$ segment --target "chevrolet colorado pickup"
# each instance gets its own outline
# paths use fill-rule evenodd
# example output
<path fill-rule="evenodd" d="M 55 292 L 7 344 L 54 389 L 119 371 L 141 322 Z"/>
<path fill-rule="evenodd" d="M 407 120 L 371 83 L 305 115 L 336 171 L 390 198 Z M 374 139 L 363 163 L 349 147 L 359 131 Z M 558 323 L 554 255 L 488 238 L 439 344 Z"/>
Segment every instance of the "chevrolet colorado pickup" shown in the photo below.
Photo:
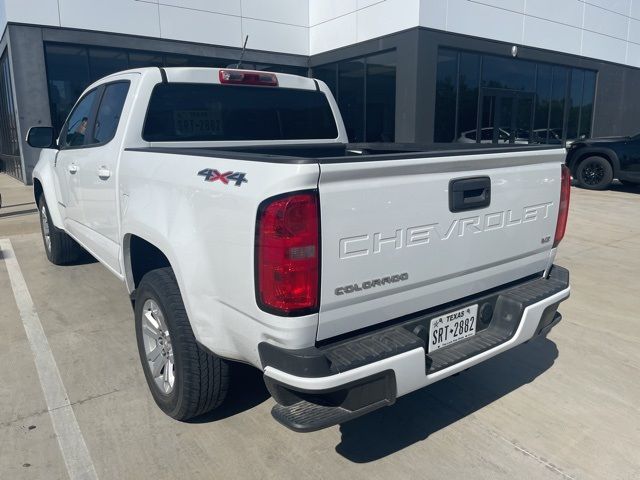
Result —
<path fill-rule="evenodd" d="M 325 84 L 312 78 L 235 69 L 149 68 L 116 73 L 91 85 L 75 105 L 57 139 L 51 127 L 33 127 L 28 134 L 29 145 L 43 149 L 33 175 L 46 255 L 53 264 L 73 263 L 84 248 L 125 283 L 133 306 L 138 349 L 146 380 L 156 404 L 170 416 L 183 421 L 221 405 L 232 377 L 231 362 L 244 362 L 259 368 L 274 399 L 273 418 L 295 431 L 309 431 L 335 425 L 394 402 L 396 398 L 468 368 L 549 331 L 561 318 L 556 308 L 570 293 L 568 271 L 552 263 L 567 222 L 570 182 L 563 148 L 541 146 L 349 144 L 336 102 Z"/>

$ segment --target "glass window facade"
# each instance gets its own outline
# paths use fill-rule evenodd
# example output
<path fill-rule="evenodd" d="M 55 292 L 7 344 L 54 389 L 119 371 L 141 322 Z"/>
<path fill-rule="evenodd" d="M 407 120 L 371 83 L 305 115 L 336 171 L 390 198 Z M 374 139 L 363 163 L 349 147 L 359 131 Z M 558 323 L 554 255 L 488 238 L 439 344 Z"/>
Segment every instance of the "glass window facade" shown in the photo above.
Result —
<path fill-rule="evenodd" d="M 22 178 L 22 171 L 20 153 L 19 136 L 17 130 L 16 115 L 11 78 L 9 59 L 6 50 L 0 59 L 0 158 L 2 162 L 3 169 L 11 175 L 17 178 Z"/>
<path fill-rule="evenodd" d="M 505 57 L 441 48 L 438 54 L 434 137 L 435 142 L 490 143 L 542 143 L 559 144 L 565 141 L 590 136 L 597 75 L 595 71 Z"/>
<path fill-rule="evenodd" d="M 342 115 L 350 142 L 393 142 L 395 138 L 396 82 L 396 51 L 389 51 L 378 54 L 320 66 L 313 68 L 313 77 L 324 81 L 331 90 L 337 101 Z"/>
<path fill-rule="evenodd" d="M 154 66 L 175 67 L 185 66 L 198 67 L 225 67 L 235 63 L 237 59 L 202 57 L 154 52 L 92 47 L 77 45 L 46 43 L 45 50 L 49 94 L 52 122 L 57 131 L 61 128 L 69 112 L 80 95 L 90 83 L 112 73 L 128 69 Z M 308 69 L 301 67 L 259 64 L 244 61 L 243 68 L 275 71 L 306 76 Z"/>

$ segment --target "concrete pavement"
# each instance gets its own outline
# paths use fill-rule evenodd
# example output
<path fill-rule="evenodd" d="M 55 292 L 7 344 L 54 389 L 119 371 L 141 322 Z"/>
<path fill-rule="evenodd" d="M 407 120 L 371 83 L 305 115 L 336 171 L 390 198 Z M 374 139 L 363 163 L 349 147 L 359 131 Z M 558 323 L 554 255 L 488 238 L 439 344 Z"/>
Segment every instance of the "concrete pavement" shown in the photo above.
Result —
<path fill-rule="evenodd" d="M 640 256 L 640 191 L 617 186 L 603 193 L 573 189 L 570 222 L 556 262 L 572 271 L 572 297 L 560 307 L 564 321 L 545 339 L 536 340 L 453 377 L 398 400 L 395 405 L 343 425 L 311 434 L 294 434 L 270 419 L 272 402 L 256 369 L 237 365 L 229 401 L 222 409 L 190 423 L 179 423 L 162 414 L 150 397 L 140 368 L 133 329 L 133 317 L 124 286 L 96 261 L 62 268 L 51 265 L 44 256 L 36 212 L 2 216 L 6 208 L 30 210 L 31 191 L 0 174 L 3 207 L 0 211 L 0 237 L 9 238 L 62 378 L 71 405 L 100 479 L 190 478 L 297 478 L 376 479 L 431 478 L 640 479 L 640 298 L 637 294 Z M 49 479 L 68 478 L 4 262 L 0 260 L 0 365 L 4 366 L 0 392 L 0 478 Z"/>
<path fill-rule="evenodd" d="M 22 183 L 5 174 L 0 174 L 0 195 L 1 199 L 0 214 L 0 238 L 19 234 L 33 232 L 35 228 L 39 228 L 38 217 L 32 214 L 37 211 L 34 201 L 33 190 L 29 187 L 24 186 Z"/>

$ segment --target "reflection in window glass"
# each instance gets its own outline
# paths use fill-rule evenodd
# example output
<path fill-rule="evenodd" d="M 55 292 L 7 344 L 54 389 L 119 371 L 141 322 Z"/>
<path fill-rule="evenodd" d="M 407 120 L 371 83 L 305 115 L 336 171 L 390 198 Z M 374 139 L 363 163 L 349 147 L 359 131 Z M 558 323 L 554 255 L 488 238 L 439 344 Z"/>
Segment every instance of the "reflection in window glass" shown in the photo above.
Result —
<path fill-rule="evenodd" d="M 330 64 L 317 67 L 313 67 L 313 77 L 326 83 L 329 88 L 336 99 L 337 99 L 337 64 Z"/>
<path fill-rule="evenodd" d="M 129 87 L 129 82 L 119 82 L 107 86 L 102 97 L 96 118 L 93 137 L 91 143 L 106 143 L 112 139 L 116 131 L 127 95 Z"/>
<path fill-rule="evenodd" d="M 164 65 L 163 58 L 161 54 L 148 53 L 142 52 L 129 52 L 129 68 L 159 67 Z"/>
<path fill-rule="evenodd" d="M 244 141 L 267 140 L 334 139 L 338 134 L 334 117 L 325 93 L 312 90 L 208 84 L 173 83 L 156 85 L 151 97 L 143 131 L 143 138 L 148 141 Z"/>
<path fill-rule="evenodd" d="M 578 137 L 580 114 L 582 106 L 582 97 L 584 81 L 584 70 L 572 69 L 571 74 L 571 81 L 569 95 L 568 113 L 567 132 L 567 139 L 572 140 Z"/>
<path fill-rule="evenodd" d="M 237 59 L 225 59 L 210 57 L 202 57 L 154 52 L 90 47 L 73 45 L 45 44 L 46 63 L 52 123 L 58 132 L 61 127 L 70 109 L 87 86 L 92 82 L 113 73 L 131 68 L 138 68 L 158 66 L 173 67 L 193 66 L 198 67 L 227 67 L 236 63 Z M 249 63 L 243 66 L 247 68 L 275 71 L 305 76 L 308 69 L 301 67 Z"/>
<path fill-rule="evenodd" d="M 536 102 L 534 116 L 534 132 L 533 141 L 536 143 L 558 143 L 552 135 L 550 137 L 548 129 L 550 101 L 552 85 L 552 68 L 550 65 L 540 64 L 537 69 L 536 92 Z"/>
<path fill-rule="evenodd" d="M 435 142 L 500 142 L 503 131 L 509 136 L 509 141 L 520 143 L 561 144 L 564 140 L 590 136 L 591 129 L 597 72 L 512 58 L 487 55 L 441 48 L 438 53 L 434 137 Z M 482 132 L 480 140 L 476 138 L 475 129 L 478 122 Z M 478 119 L 478 111 L 482 112 L 482 118 Z"/>
<path fill-rule="evenodd" d="M 45 45 L 47 73 L 52 122 L 58 132 L 73 105 L 84 90 L 89 84 L 89 70 L 88 53 L 86 48 L 77 46 Z"/>
<path fill-rule="evenodd" d="M 352 142 L 364 142 L 364 62 L 361 58 L 340 63 L 339 68 L 338 99 L 339 106 L 346 126 L 348 138 Z"/>
<path fill-rule="evenodd" d="M 129 69 L 127 53 L 124 51 L 118 50 L 96 49 L 89 49 L 90 79 L 91 81 L 95 81 L 113 73 Z"/>
<path fill-rule="evenodd" d="M 567 94 L 567 88 L 569 69 L 559 66 L 554 66 L 552 70 L 552 88 L 550 104 L 549 127 L 549 135 L 564 138 L 563 132 L 564 122 L 564 113 L 565 101 Z"/>
<path fill-rule="evenodd" d="M 395 52 L 389 52 L 378 55 L 367 57 L 366 62 L 367 71 L 366 76 L 366 142 L 393 142 L 395 137 L 395 93 L 396 83 Z"/>
<path fill-rule="evenodd" d="M 434 142 L 451 142 L 455 141 L 456 134 L 455 127 L 456 105 L 456 97 L 458 70 L 458 52 L 442 49 L 438 53 L 436 96 L 434 138 Z"/>
<path fill-rule="evenodd" d="M 459 69 L 458 98 L 458 132 L 464 132 L 476 129 L 477 123 L 478 98 L 479 90 L 479 76 L 480 60 L 479 55 L 462 52 L 460 55 Z"/>
<path fill-rule="evenodd" d="M 587 138 L 591 136 L 591 131 L 593 108 L 596 84 L 596 73 L 592 71 L 585 71 L 584 84 L 582 98 L 582 107 L 580 117 L 578 138 Z"/>
<path fill-rule="evenodd" d="M 514 90 L 531 91 L 535 91 L 535 63 L 511 58 L 486 55 L 483 57 L 482 74 L 482 83 L 485 87 L 509 89 Z"/>
<path fill-rule="evenodd" d="M 395 50 L 375 55 L 313 67 L 312 77 L 325 82 L 333 94 L 340 109 L 350 142 L 393 142 L 395 137 L 396 81 L 396 57 Z"/>
<path fill-rule="evenodd" d="M 89 119 L 96 96 L 96 92 L 95 88 L 82 98 L 70 115 L 68 121 L 63 130 L 62 142 L 65 147 L 76 147 L 84 145 Z"/>

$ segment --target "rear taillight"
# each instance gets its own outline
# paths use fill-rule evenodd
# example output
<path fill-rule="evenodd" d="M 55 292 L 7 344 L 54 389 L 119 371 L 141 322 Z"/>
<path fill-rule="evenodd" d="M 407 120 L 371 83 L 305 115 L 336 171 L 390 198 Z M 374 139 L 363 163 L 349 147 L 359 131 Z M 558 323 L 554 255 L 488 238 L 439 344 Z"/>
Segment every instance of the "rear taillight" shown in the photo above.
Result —
<path fill-rule="evenodd" d="M 228 70 L 219 70 L 219 81 L 223 84 L 250 85 L 269 86 L 278 86 L 278 80 L 275 74 L 271 73 L 256 71 Z"/>
<path fill-rule="evenodd" d="M 571 174 L 569 169 L 566 165 L 562 165 L 561 169 L 561 190 L 560 195 L 559 210 L 556 229 L 553 247 L 555 248 L 563 238 L 565 234 L 568 217 L 570 199 L 571 179 Z"/>
<path fill-rule="evenodd" d="M 261 309 L 278 315 L 293 316 L 317 312 L 319 301 L 319 212 L 317 191 L 308 191 L 289 194 L 266 200 L 259 208 L 256 227 L 256 295 L 258 304 Z"/>

